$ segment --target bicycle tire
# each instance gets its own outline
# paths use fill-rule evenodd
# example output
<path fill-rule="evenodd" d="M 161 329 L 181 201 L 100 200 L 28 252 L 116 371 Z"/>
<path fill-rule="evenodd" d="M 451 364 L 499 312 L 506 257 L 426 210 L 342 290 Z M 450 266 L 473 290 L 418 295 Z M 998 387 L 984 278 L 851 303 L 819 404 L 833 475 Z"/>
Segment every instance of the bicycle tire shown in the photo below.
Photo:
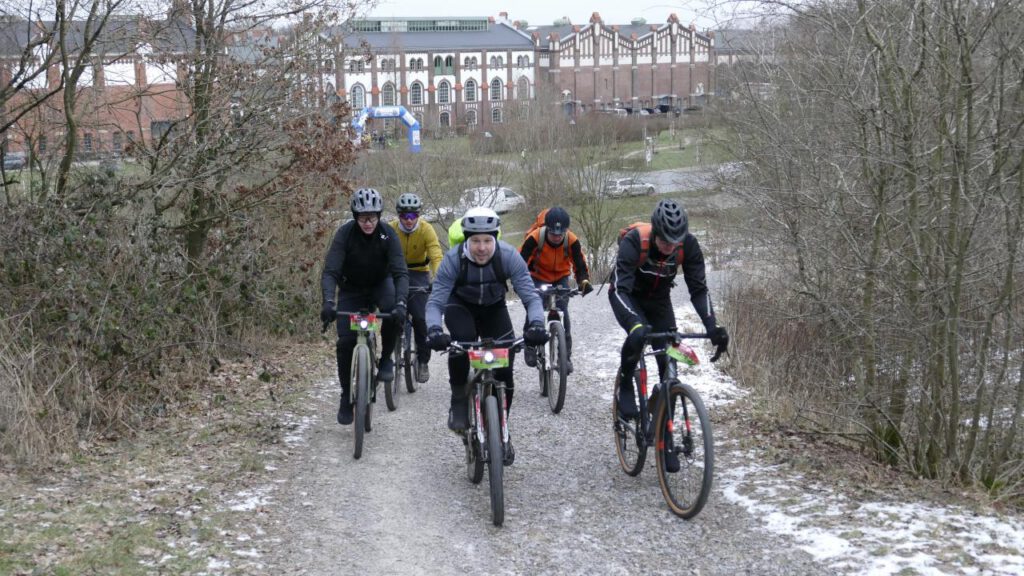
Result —
<path fill-rule="evenodd" d="M 540 397 L 548 397 L 549 381 L 548 383 L 549 375 L 547 367 L 548 366 L 546 352 L 542 346 L 538 346 L 536 349 L 536 368 L 538 372 Z"/>
<path fill-rule="evenodd" d="M 471 415 L 469 419 L 470 426 L 464 433 L 464 440 L 466 444 L 467 468 L 467 477 L 472 484 L 478 484 L 482 481 L 484 470 L 484 462 L 481 451 L 481 446 L 476 431 L 475 421 L 477 420 Z M 476 401 L 471 396 L 469 404 L 469 411 L 472 412 Z"/>
<path fill-rule="evenodd" d="M 402 362 L 407 393 L 415 393 L 417 389 L 417 376 L 414 362 L 417 362 L 416 347 L 411 321 L 407 320 L 404 330 L 404 345 L 402 350 L 403 364 Z"/>
<path fill-rule="evenodd" d="M 488 396 L 485 400 L 485 413 L 488 449 L 488 465 L 492 521 L 495 526 L 502 526 L 504 518 L 503 477 L 503 458 L 501 422 L 499 418 L 497 400 L 494 396 Z"/>
<path fill-rule="evenodd" d="M 398 373 L 400 368 L 401 334 L 399 333 L 393 355 L 394 364 L 393 371 L 393 377 L 391 381 L 383 381 L 385 393 L 385 400 L 388 411 L 395 411 L 398 407 L 398 392 L 399 382 Z"/>
<path fill-rule="evenodd" d="M 548 403 L 553 413 L 558 414 L 564 406 L 566 391 L 567 378 L 568 352 L 564 327 L 560 322 L 552 322 L 549 326 L 550 335 L 549 344 L 549 356 L 551 360 L 548 366 Z"/>
<path fill-rule="evenodd" d="M 620 419 L 618 410 L 619 380 L 617 375 L 613 391 L 612 414 L 616 453 L 622 470 L 630 476 L 636 476 L 641 473 L 646 459 L 647 447 L 642 431 L 639 431 L 641 421 L 639 417 L 626 420 Z"/>
<path fill-rule="evenodd" d="M 362 455 L 364 439 L 367 423 L 367 416 L 369 377 L 369 349 L 365 346 L 357 346 L 354 351 L 352 362 L 351 377 L 354 395 L 353 401 L 355 412 L 354 433 L 354 458 L 359 459 Z"/>
<path fill-rule="evenodd" d="M 714 463 L 712 426 L 706 408 L 697 392 L 689 385 L 676 382 L 670 388 L 669 403 L 659 402 L 656 419 L 656 457 L 659 481 L 663 495 L 671 511 L 681 518 L 690 519 L 697 515 L 705 506 L 712 487 Z M 665 455 L 669 445 L 678 456 L 680 466 L 678 472 L 667 472 L 665 462 Z M 672 428 L 666 427 L 667 417 L 672 414 Z M 671 432 L 672 442 L 668 443 L 665 436 L 666 432 Z"/>

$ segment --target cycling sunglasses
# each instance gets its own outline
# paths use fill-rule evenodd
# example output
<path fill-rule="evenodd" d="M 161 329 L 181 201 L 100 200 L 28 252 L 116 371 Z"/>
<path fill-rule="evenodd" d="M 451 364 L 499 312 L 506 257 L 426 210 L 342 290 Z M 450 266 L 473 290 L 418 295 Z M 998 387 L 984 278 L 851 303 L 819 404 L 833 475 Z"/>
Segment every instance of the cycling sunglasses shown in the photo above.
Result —
<path fill-rule="evenodd" d="M 410 220 L 411 220 L 415 219 L 419 217 L 419 213 L 417 212 L 404 212 L 399 214 L 399 217 L 403 219 Z"/>

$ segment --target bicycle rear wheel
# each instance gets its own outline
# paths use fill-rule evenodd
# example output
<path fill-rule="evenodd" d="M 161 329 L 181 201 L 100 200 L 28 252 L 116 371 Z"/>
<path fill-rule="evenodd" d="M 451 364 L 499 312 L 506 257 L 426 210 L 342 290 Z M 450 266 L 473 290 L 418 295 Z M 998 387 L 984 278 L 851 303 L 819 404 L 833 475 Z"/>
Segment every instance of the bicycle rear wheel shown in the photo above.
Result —
<path fill-rule="evenodd" d="M 549 326 L 550 335 L 549 344 L 548 386 L 548 401 L 552 412 L 556 414 L 561 411 L 564 405 L 568 372 L 568 354 L 564 326 L 559 322 L 552 322 Z"/>
<path fill-rule="evenodd" d="M 488 396 L 485 400 L 485 413 L 488 449 L 488 460 L 490 497 L 493 525 L 502 526 L 504 517 L 503 484 L 503 457 L 501 424 L 498 413 L 497 399 L 493 396 Z"/>
<path fill-rule="evenodd" d="M 638 476 L 642 470 L 646 459 L 647 447 L 641 428 L 641 421 L 639 417 L 626 420 L 620 418 L 618 408 L 619 386 L 619 380 L 616 376 L 612 403 L 613 427 L 616 451 L 622 470 L 630 476 Z"/>
<path fill-rule="evenodd" d="M 369 349 L 365 346 L 357 346 L 354 351 L 351 370 L 351 379 L 353 390 L 353 401 L 355 412 L 354 433 L 354 458 L 359 459 L 362 455 L 364 436 L 367 424 L 370 369 Z"/>
<path fill-rule="evenodd" d="M 656 437 L 658 475 L 663 495 L 672 512 L 686 520 L 697 515 L 705 505 L 711 490 L 713 473 L 713 449 L 712 426 L 705 407 L 697 392 L 689 385 L 676 382 L 671 386 L 668 406 L 659 401 L 656 419 Z M 666 464 L 666 455 L 670 450 L 678 457 L 679 468 L 677 472 L 668 471 Z"/>

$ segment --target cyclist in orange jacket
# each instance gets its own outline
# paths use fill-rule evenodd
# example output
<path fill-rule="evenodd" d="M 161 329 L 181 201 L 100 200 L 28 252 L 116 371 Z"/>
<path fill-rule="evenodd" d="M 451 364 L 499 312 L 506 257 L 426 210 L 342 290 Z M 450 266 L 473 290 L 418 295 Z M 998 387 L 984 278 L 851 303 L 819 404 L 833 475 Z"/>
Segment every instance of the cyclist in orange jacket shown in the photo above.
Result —
<path fill-rule="evenodd" d="M 536 228 L 527 234 L 520 248 L 520 254 L 527 263 L 528 269 L 536 285 L 547 284 L 568 287 L 570 275 L 574 275 L 582 297 L 593 291 L 589 276 L 589 272 L 585 256 L 578 238 L 570 229 L 570 216 L 564 208 L 556 206 L 547 210 L 544 216 L 544 225 Z M 567 370 L 570 374 L 574 370 L 571 358 L 572 350 L 571 324 L 568 308 L 569 296 L 559 296 L 556 301 L 556 306 L 562 313 L 568 356 Z M 536 367 L 536 350 L 532 347 L 525 347 L 525 363 L 531 367 Z"/>

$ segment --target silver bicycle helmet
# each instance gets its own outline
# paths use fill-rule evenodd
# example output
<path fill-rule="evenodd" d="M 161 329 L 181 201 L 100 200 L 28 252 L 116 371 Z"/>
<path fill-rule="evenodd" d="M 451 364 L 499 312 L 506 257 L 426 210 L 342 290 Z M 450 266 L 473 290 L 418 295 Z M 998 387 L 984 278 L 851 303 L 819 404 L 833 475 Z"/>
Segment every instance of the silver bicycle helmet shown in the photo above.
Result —
<path fill-rule="evenodd" d="M 667 242 L 680 243 L 688 232 L 688 218 L 686 212 L 674 199 L 660 200 L 655 208 L 651 220 L 653 233 Z"/>
<path fill-rule="evenodd" d="M 497 236 L 500 225 L 500 219 L 496 212 L 489 208 L 478 207 L 468 210 L 462 220 L 462 227 L 464 235 L 467 239 L 471 235 L 483 233 L 491 234 Z"/>
<path fill-rule="evenodd" d="M 383 203 L 382 198 L 379 192 L 372 188 L 360 188 L 353 193 L 350 202 L 351 211 L 356 215 L 363 213 L 381 213 L 383 210 Z"/>
<path fill-rule="evenodd" d="M 422 206 L 422 202 L 419 196 L 413 193 L 405 193 L 400 195 L 396 203 L 396 210 L 398 213 L 411 212 L 415 212 L 420 210 Z"/>

